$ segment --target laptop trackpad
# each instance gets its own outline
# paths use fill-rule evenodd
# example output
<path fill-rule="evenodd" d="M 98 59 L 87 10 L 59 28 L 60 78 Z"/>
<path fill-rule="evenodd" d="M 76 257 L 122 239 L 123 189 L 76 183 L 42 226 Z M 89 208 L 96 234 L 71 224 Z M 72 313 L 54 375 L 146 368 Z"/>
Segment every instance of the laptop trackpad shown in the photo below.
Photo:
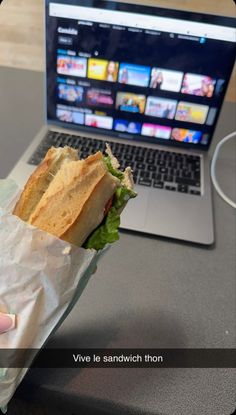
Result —
<path fill-rule="evenodd" d="M 121 227 L 128 229 L 141 231 L 144 227 L 146 220 L 148 208 L 148 202 L 150 193 L 150 189 L 142 186 L 137 186 L 136 190 L 138 194 L 136 198 L 129 201 L 121 215 Z"/>

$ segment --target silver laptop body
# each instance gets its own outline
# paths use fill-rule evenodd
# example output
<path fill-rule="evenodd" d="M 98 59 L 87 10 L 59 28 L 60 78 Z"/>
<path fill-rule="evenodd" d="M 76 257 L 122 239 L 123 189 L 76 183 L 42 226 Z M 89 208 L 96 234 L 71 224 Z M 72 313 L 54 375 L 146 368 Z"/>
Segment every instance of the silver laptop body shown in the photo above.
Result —
<path fill-rule="evenodd" d="M 46 85 L 47 121 L 9 175 L 22 188 L 35 167 L 31 162 L 36 150 L 46 151 L 45 137 L 49 131 L 75 136 L 82 136 L 84 141 L 90 138 L 104 142 L 118 143 L 136 147 L 150 149 L 149 154 L 158 150 L 172 152 L 178 159 L 178 155 L 199 156 L 200 166 L 200 185 L 197 189 L 188 185 L 188 193 L 178 191 L 178 184 L 174 184 L 175 189 L 169 190 L 168 181 L 161 189 L 151 186 L 136 184 L 138 197 L 129 203 L 122 215 L 121 227 L 128 230 L 178 239 L 208 245 L 214 242 L 213 210 L 212 205 L 208 148 L 210 143 L 232 70 L 235 50 L 231 25 L 233 19 L 219 18 L 212 16 L 201 15 L 189 16 L 187 12 L 182 12 L 111 2 L 103 2 L 92 1 L 89 7 L 83 0 L 54 2 L 45 1 L 46 19 L 47 79 Z M 96 44 L 87 54 L 81 52 L 78 58 L 67 52 L 72 50 L 75 37 L 83 33 L 78 30 L 82 30 L 100 30 L 115 31 L 129 30 L 130 35 L 163 36 L 164 45 L 174 42 L 182 48 L 186 45 L 187 53 L 191 54 L 191 44 L 206 47 L 208 43 L 217 42 L 218 46 L 226 43 L 232 46 L 228 51 L 229 61 L 233 63 L 224 69 L 224 77 L 215 78 L 206 73 L 200 80 L 194 69 L 182 71 L 181 86 L 179 72 L 165 67 L 162 71 L 166 78 L 160 88 L 154 85 L 160 65 L 156 68 L 136 64 L 119 62 L 119 69 L 116 74 L 116 81 L 104 78 L 105 60 Z M 83 125 L 59 118 L 61 113 L 72 114 L 74 94 L 81 100 L 81 91 L 86 97 L 86 104 L 79 103 L 76 109 L 84 120 Z M 200 81 L 213 85 L 214 93 L 218 90 L 218 97 L 210 91 L 208 96 L 197 95 L 203 93 L 197 90 Z M 163 102 L 168 104 L 176 98 L 175 115 L 166 114 L 164 121 Z M 54 102 L 56 116 L 49 115 L 49 102 L 54 95 L 58 98 L 62 92 L 65 94 L 60 102 Z M 209 102 L 208 114 L 204 122 L 199 123 L 199 131 L 194 131 L 196 124 L 203 115 L 200 110 Z M 193 101 L 193 113 L 185 124 L 181 124 L 181 117 L 186 117 L 186 106 Z M 103 103 L 113 94 L 115 107 L 107 114 Z M 113 127 L 105 130 L 111 111 L 115 111 L 113 118 Z M 130 126 L 140 128 L 139 134 L 132 134 L 126 129 Z M 135 93 L 140 101 L 138 110 L 131 101 Z M 168 133 L 164 124 L 169 124 L 170 135 L 168 139 L 157 136 Z M 102 108 L 92 109 L 91 95 Z M 197 143 L 186 137 L 188 132 L 192 137 L 194 132 L 198 134 Z M 141 108 L 142 87 L 145 95 L 146 109 Z M 96 121 L 104 123 L 103 128 L 91 124 L 91 116 Z M 52 76 L 57 87 L 54 93 L 50 92 Z M 57 69 L 50 73 L 53 62 L 57 62 Z M 87 74 L 81 72 L 86 59 Z M 152 134 L 157 134 L 155 140 L 149 135 L 152 124 Z M 48 59 L 49 50 L 51 54 L 56 53 L 56 57 Z M 118 94 L 122 94 L 123 101 L 118 103 Z M 116 95 L 111 90 L 111 86 L 116 85 Z M 67 66 L 59 66 L 58 58 Z M 133 76 L 127 81 L 127 71 Z M 195 122 L 191 124 L 191 116 L 196 117 Z M 183 20 L 188 22 L 187 28 L 182 24 Z M 130 98 L 130 103 L 124 97 L 124 93 Z M 70 100 L 67 106 L 65 98 Z M 52 32 L 57 34 L 53 39 Z M 91 43 L 93 39 L 88 38 Z"/>

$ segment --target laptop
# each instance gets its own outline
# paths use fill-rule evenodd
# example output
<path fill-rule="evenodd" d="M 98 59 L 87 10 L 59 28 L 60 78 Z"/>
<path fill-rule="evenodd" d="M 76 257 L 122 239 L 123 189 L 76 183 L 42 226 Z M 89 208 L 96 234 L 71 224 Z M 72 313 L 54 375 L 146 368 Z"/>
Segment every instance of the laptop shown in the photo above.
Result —
<path fill-rule="evenodd" d="M 46 24 L 46 118 L 45 125 L 9 175 L 22 187 L 27 178 L 41 161 L 49 147 L 70 145 L 81 150 L 81 158 L 99 150 L 104 151 L 106 141 L 110 144 L 113 152 L 120 161 L 122 169 L 129 164 L 132 168 L 138 197 L 129 204 L 122 215 L 121 228 L 208 245 L 214 242 L 214 232 L 208 152 L 234 64 L 236 47 L 235 19 L 210 15 L 112 1 L 90 0 L 45 0 Z"/>

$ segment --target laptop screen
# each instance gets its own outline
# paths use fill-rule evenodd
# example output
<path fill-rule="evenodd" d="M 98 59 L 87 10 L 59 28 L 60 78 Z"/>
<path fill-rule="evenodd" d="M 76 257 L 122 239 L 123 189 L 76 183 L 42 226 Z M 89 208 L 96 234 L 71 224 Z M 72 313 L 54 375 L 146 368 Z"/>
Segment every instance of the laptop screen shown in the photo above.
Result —
<path fill-rule="evenodd" d="M 47 100 L 47 114 L 49 122 L 55 122 L 66 127 L 138 141 L 203 149 L 209 146 L 231 74 L 235 58 L 236 42 L 235 19 L 222 17 L 107 1 L 93 0 L 61 1 L 46 1 Z"/>

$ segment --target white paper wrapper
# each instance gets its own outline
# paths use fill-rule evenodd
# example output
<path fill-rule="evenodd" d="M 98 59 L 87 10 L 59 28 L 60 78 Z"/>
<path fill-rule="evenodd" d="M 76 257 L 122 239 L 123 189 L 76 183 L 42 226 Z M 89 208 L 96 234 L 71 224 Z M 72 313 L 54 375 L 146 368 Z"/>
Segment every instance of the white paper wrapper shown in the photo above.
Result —
<path fill-rule="evenodd" d="M 98 252 L 75 247 L 25 223 L 10 213 L 17 198 L 17 187 L 14 182 L 7 180 L 0 180 L 0 312 L 16 315 L 16 328 L 0 335 L 0 349 L 40 349 L 48 339 L 50 335 L 64 320 L 82 293 L 89 279 L 96 267 L 97 262 L 105 250 Z M 0 370 L 0 407 L 5 413 L 7 405 L 28 369 L 5 368 Z"/>

